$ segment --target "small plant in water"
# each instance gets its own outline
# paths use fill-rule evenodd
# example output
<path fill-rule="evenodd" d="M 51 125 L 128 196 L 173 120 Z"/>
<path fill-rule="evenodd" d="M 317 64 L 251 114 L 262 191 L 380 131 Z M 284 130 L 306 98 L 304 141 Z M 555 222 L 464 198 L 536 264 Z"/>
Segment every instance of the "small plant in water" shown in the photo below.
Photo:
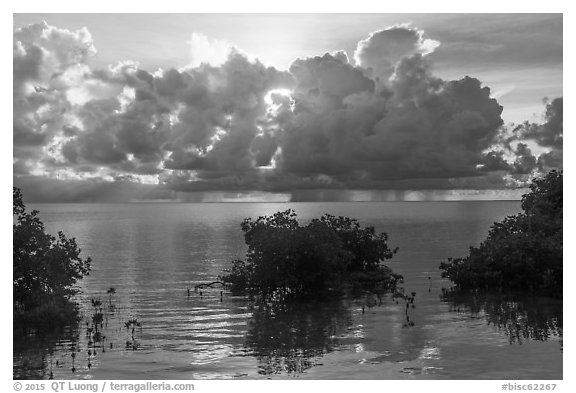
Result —
<path fill-rule="evenodd" d="M 412 327 L 415 325 L 413 321 L 410 320 L 409 312 L 408 312 L 410 308 L 415 308 L 414 299 L 415 301 L 416 292 L 412 291 L 409 296 L 404 294 L 403 288 L 400 288 L 400 290 L 395 292 L 392 297 L 398 305 L 399 304 L 398 299 L 404 299 L 405 303 L 405 309 L 406 323 L 402 327 Z"/>
<path fill-rule="evenodd" d="M 140 322 L 136 319 L 129 319 L 125 324 L 125 325 L 128 330 L 131 327 L 136 327 L 134 326 L 141 327 L 141 322 Z"/>
<path fill-rule="evenodd" d="M 72 369 L 71 369 L 73 373 L 74 373 L 76 369 L 75 368 L 75 364 L 74 360 L 75 362 L 76 353 L 74 352 L 71 353 L 72 361 Z"/>
<path fill-rule="evenodd" d="M 112 296 L 116 293 L 116 289 L 114 287 L 110 287 L 107 291 L 107 293 L 109 296 L 109 306 L 112 307 Z"/>
<path fill-rule="evenodd" d="M 101 325 L 103 321 L 104 317 L 103 313 L 99 312 L 96 312 L 92 317 L 92 321 L 96 328 L 96 332 L 97 330 L 97 325 Z"/>
<path fill-rule="evenodd" d="M 50 372 L 49 379 L 52 380 L 53 378 L 53 354 L 51 350 L 50 353 Z"/>
<path fill-rule="evenodd" d="M 101 307 L 102 305 L 102 301 L 99 299 L 91 299 L 91 301 L 92 307 L 96 309 Z"/>
<path fill-rule="evenodd" d="M 135 335 L 135 327 L 140 327 L 140 329 L 142 328 L 142 324 L 138 320 L 134 318 L 135 319 L 130 319 L 124 324 L 127 329 L 131 329 L 131 335 L 130 339 L 132 340 L 127 340 L 126 344 L 126 348 L 129 349 L 135 350 L 137 349 L 139 345 L 135 338 L 134 333 Z"/>

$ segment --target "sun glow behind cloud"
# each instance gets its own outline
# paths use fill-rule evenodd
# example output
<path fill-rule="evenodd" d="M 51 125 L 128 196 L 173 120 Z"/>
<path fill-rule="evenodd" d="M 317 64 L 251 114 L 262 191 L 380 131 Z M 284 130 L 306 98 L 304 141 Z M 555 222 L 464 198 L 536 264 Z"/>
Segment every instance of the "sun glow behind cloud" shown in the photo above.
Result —
<path fill-rule="evenodd" d="M 274 96 L 277 95 L 279 96 L 290 97 L 292 93 L 291 89 L 284 88 L 280 88 L 278 89 L 274 89 L 269 91 L 264 97 L 264 101 L 269 107 L 273 107 L 275 104 Z"/>
<path fill-rule="evenodd" d="M 226 62 L 231 52 L 235 50 L 234 46 L 228 42 L 223 40 L 212 39 L 201 33 L 194 32 L 191 36 L 190 40 L 188 42 L 190 50 L 190 56 L 191 60 L 187 67 L 192 68 L 196 68 L 203 64 L 209 64 L 216 67 L 221 65 Z"/>

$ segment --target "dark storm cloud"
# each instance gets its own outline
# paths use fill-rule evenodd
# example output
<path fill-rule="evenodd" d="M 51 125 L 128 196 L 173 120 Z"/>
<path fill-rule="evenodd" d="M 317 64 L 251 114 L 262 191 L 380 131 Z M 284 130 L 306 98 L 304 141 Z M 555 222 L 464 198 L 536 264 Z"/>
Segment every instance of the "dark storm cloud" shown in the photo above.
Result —
<path fill-rule="evenodd" d="M 357 45 L 354 64 L 343 51 L 294 60 L 288 71 L 275 70 L 231 47 L 224 61 L 217 66 L 203 63 L 192 68 L 160 70 L 152 73 L 127 60 L 105 69 L 91 70 L 88 63 L 95 51 L 89 34 L 85 29 L 74 32 L 58 29 L 44 23 L 17 30 L 14 35 L 14 174 L 32 174 L 73 179 L 97 178 L 89 182 L 71 182 L 108 200 L 139 190 L 134 184 L 156 178 L 162 191 L 235 190 L 343 189 L 430 188 L 447 189 L 457 184 L 483 188 L 509 186 L 503 175 L 521 176 L 562 163 L 562 98 L 548 104 L 544 124 L 524 124 L 513 133 L 502 125 L 502 107 L 491 95 L 490 89 L 473 76 L 449 81 L 433 75 L 429 56 L 440 43 L 425 37 L 423 31 L 402 25 L 375 32 Z M 551 151 L 536 156 L 524 142 L 529 140 Z M 49 190 L 47 177 L 36 191 Z M 114 187 L 125 190 L 112 198 L 109 194 Z M 41 177 L 27 177 L 28 187 Z M 93 185 L 106 178 L 102 188 Z"/>
<path fill-rule="evenodd" d="M 494 143 L 502 120 L 500 116 L 502 108 L 490 95 L 489 89 L 481 86 L 478 80 L 471 78 L 447 82 L 432 77 L 421 55 L 417 54 L 402 60 L 397 67 L 393 81 L 382 94 L 375 94 L 370 90 L 356 90 L 343 99 L 343 105 L 313 105 L 325 93 L 320 88 L 317 94 L 294 95 L 296 103 L 292 119 L 285 125 L 280 137 L 282 153 L 279 163 L 279 170 L 300 175 L 323 174 L 344 182 L 364 178 L 378 180 L 412 178 L 445 178 L 478 175 L 477 166 L 485 161 L 483 151 Z"/>
<path fill-rule="evenodd" d="M 514 166 L 516 173 L 528 173 L 537 168 L 542 172 L 546 172 L 552 169 L 563 169 L 563 98 L 559 97 L 547 103 L 543 123 L 534 123 L 526 122 L 516 127 L 513 131 L 513 135 L 508 139 L 508 143 L 516 141 L 520 141 L 517 146 L 515 153 L 516 159 Z M 531 151 L 524 142 L 527 141 L 534 143 L 540 147 L 549 149 L 537 157 L 533 155 Z"/>
<path fill-rule="evenodd" d="M 505 159 L 505 151 L 500 150 L 498 151 L 490 151 L 484 156 L 484 160 L 481 165 L 481 170 L 486 172 L 501 171 L 508 171 L 512 169 L 512 167 Z"/>
<path fill-rule="evenodd" d="M 538 158 L 538 166 L 542 171 L 547 172 L 553 169 L 563 169 L 563 150 L 559 149 L 560 150 L 553 150 L 549 152 L 541 154 Z"/>
<path fill-rule="evenodd" d="M 537 159 L 532 153 L 531 149 L 527 145 L 523 143 L 519 143 L 517 146 L 515 153 L 516 153 L 516 158 L 513 164 L 513 174 L 528 174 L 532 172 L 536 168 L 537 164 Z"/>

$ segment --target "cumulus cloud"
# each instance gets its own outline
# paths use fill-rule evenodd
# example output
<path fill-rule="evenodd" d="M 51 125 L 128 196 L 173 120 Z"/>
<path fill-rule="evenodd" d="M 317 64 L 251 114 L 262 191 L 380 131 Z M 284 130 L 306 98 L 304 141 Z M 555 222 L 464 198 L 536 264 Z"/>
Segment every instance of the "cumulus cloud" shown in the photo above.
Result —
<path fill-rule="evenodd" d="M 537 164 L 537 159 L 532 153 L 531 149 L 527 145 L 523 143 L 519 143 L 517 146 L 515 153 L 516 153 L 516 158 L 513 165 L 514 169 L 512 173 L 517 174 L 529 174 L 536 168 Z"/>
<path fill-rule="evenodd" d="M 559 97 L 551 101 L 545 100 L 546 105 L 542 123 L 534 123 L 526 122 L 514 128 L 512 135 L 507 138 L 507 144 L 518 143 L 514 152 L 516 158 L 514 165 L 514 173 L 529 174 L 534 171 L 542 173 L 545 173 L 553 169 L 559 170 L 563 169 L 563 98 Z M 542 153 L 538 155 L 532 152 L 526 143 L 531 143 L 538 147 L 540 150 L 545 149 Z"/>
<path fill-rule="evenodd" d="M 204 64 L 209 64 L 213 66 L 219 66 L 225 63 L 230 54 L 239 50 L 227 41 L 212 39 L 203 34 L 194 32 L 191 36 L 190 40 L 188 43 L 190 47 L 190 56 L 191 60 L 189 64 L 189 68 L 194 68 Z"/>
<path fill-rule="evenodd" d="M 255 190 L 274 191 L 320 189 L 398 189 L 500 188 L 518 185 L 534 172 L 562 165 L 562 98 L 548 102 L 543 124 L 524 124 L 511 131 L 502 125 L 502 108 L 487 87 L 474 77 L 446 81 L 434 75 L 428 55 L 440 44 L 415 28 L 400 25 L 378 31 L 359 43 L 352 63 L 345 52 L 339 51 L 295 60 L 287 71 L 281 71 L 248 57 L 231 44 L 213 41 L 197 33 L 191 37 L 192 63 L 184 69 L 144 70 L 136 63 L 124 60 L 101 70 L 90 67 L 90 59 L 96 52 L 88 30 L 67 31 L 43 23 L 19 29 L 14 34 L 14 179 L 26 179 L 27 186 L 42 179 L 43 186 L 34 190 L 53 190 L 46 184 L 54 178 L 113 199 L 141 189 L 138 184 L 154 183 L 161 191 L 228 190 Z M 543 152 L 536 155 L 529 142 L 541 147 Z M 100 182 L 107 183 L 102 188 L 84 186 Z M 113 187 L 125 190 L 110 197 Z"/>
<path fill-rule="evenodd" d="M 292 63 L 289 70 L 296 80 L 296 87 L 293 94 L 299 109 L 320 112 L 341 107 L 343 103 L 343 99 L 351 95 L 365 91 L 372 92 L 374 88 L 374 82 L 363 74 L 362 69 L 352 66 L 343 52 L 336 53 L 296 60 Z"/>
<path fill-rule="evenodd" d="M 546 105 L 545 120 L 544 124 L 525 123 L 518 128 L 522 139 L 529 139 L 533 140 L 540 145 L 546 147 L 550 147 L 554 149 L 562 149 L 563 145 L 563 98 L 561 97 L 553 100 Z"/>
<path fill-rule="evenodd" d="M 19 97 L 24 94 L 40 89 L 46 91 L 52 88 L 61 88 L 65 86 L 69 78 L 73 78 L 73 73 L 82 73 L 84 64 L 88 58 L 96 53 L 91 36 L 86 27 L 75 32 L 50 26 L 45 22 L 22 28 L 15 31 L 13 44 L 14 86 L 14 94 Z"/>
<path fill-rule="evenodd" d="M 373 77 L 385 81 L 389 79 L 393 74 L 397 63 L 404 58 L 417 54 L 426 55 L 433 52 L 435 48 L 439 46 L 439 42 L 428 38 L 424 38 L 424 32 L 415 28 L 411 28 L 405 25 L 398 25 L 374 32 L 367 38 L 358 43 L 354 56 L 357 65 L 365 69 L 370 71 Z"/>
<path fill-rule="evenodd" d="M 490 91 L 474 78 L 445 82 L 431 76 L 418 54 L 400 61 L 397 67 L 397 78 L 387 88 L 386 95 L 375 93 L 372 84 L 356 82 L 354 89 L 345 90 L 344 97 L 338 96 L 327 104 L 320 98 L 335 95 L 326 93 L 321 85 L 315 84 L 313 91 L 306 94 L 295 93 L 296 107 L 291 119 L 283 127 L 280 139 L 282 152 L 279 168 L 287 172 L 303 175 L 322 173 L 342 182 L 365 178 L 380 180 L 407 178 L 442 178 L 471 176 L 477 173 L 477 166 L 484 161 L 483 151 L 494 143 L 499 128 L 502 124 L 501 114 L 502 108 L 490 95 Z M 299 78 L 299 73 L 294 73 L 297 80 L 297 86 L 303 85 Z M 331 72 L 327 67 L 319 72 Z M 356 70 L 349 65 L 349 72 Z M 308 77 L 311 72 L 301 73 Z M 316 104 L 320 99 L 323 105 Z"/>
<path fill-rule="evenodd" d="M 69 92 L 83 84 L 85 75 L 89 70 L 85 62 L 96 53 L 90 33 L 84 28 L 74 32 L 52 26 L 44 22 L 15 30 L 13 42 L 13 95 L 14 105 L 13 110 L 14 160 L 19 172 L 30 172 L 36 163 L 50 157 L 50 146 L 55 138 L 59 138 L 65 128 L 74 123 L 74 118 L 71 112 L 71 106 L 68 96 Z"/>

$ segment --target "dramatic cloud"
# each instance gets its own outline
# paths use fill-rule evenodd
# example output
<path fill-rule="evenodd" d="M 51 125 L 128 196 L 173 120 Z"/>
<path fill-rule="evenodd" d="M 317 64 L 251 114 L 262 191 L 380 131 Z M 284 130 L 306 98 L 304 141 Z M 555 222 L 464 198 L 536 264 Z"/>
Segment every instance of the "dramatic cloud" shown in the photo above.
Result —
<path fill-rule="evenodd" d="M 393 73 L 398 62 L 404 58 L 417 54 L 426 55 L 433 52 L 435 48 L 441 44 L 437 41 L 423 38 L 424 32 L 420 30 L 401 25 L 392 27 L 372 33 L 367 39 L 360 41 L 354 54 L 357 65 L 369 71 L 373 77 L 384 81 L 388 80 Z"/>
<path fill-rule="evenodd" d="M 555 149 L 562 149 L 563 143 L 563 98 L 557 98 L 546 105 L 545 120 L 545 124 L 537 124 L 525 123 L 518 129 L 520 132 L 520 136 L 524 139 L 532 139 L 541 146 L 548 147 Z"/>
<path fill-rule="evenodd" d="M 281 142 L 282 154 L 279 164 L 279 170 L 300 175 L 326 175 L 324 182 L 339 181 L 345 184 L 351 180 L 364 179 L 376 180 L 460 177 L 478 175 L 477 165 L 484 162 L 484 151 L 494 143 L 502 120 L 500 116 L 502 109 L 495 100 L 490 98 L 490 91 L 473 78 L 465 78 L 459 81 L 445 82 L 433 77 L 421 55 L 416 54 L 397 63 L 394 80 L 381 92 L 375 92 L 370 80 L 357 76 L 361 69 L 350 66 L 345 57 L 337 58 L 331 55 L 296 62 L 290 70 L 298 80 L 294 95 L 295 108 L 290 119 L 282 125 Z M 325 87 L 319 82 L 334 74 L 336 69 L 340 76 Z"/>
<path fill-rule="evenodd" d="M 514 142 L 518 142 L 514 152 L 517 158 L 514 163 L 514 173 L 525 174 L 530 174 L 534 171 L 546 172 L 552 169 L 563 169 L 563 98 L 560 97 L 546 103 L 546 108 L 544 116 L 543 123 L 532 123 L 526 122 L 516 127 L 507 141 L 509 145 Z M 533 154 L 527 143 L 532 143 L 540 149 L 548 149 L 538 156 Z"/>
<path fill-rule="evenodd" d="M 518 174 L 529 174 L 536 168 L 537 164 L 537 158 L 533 155 L 531 150 L 527 145 L 523 143 L 518 143 L 517 147 L 515 152 L 517 157 L 513 165 L 514 170 L 513 173 Z"/>
<path fill-rule="evenodd" d="M 53 88 L 63 87 L 74 79 L 75 75 L 83 72 L 82 66 L 88 58 L 96 53 L 90 34 L 85 28 L 74 32 L 50 26 L 45 22 L 19 29 L 14 34 L 13 60 L 14 70 L 14 88 L 15 96 L 19 97 L 27 95 L 37 90 L 49 90 Z"/>
<path fill-rule="evenodd" d="M 188 68 L 148 71 L 131 61 L 121 61 L 104 69 L 92 69 L 90 59 L 96 52 L 88 30 L 68 31 L 40 23 L 14 32 L 14 182 L 30 185 L 43 179 L 35 190 L 55 190 L 47 185 L 55 178 L 113 201 L 128 194 L 173 197 L 173 191 L 216 190 L 251 190 L 278 191 L 316 189 L 402 189 L 499 188 L 523 186 L 536 172 L 562 166 L 562 98 L 548 102 L 543 124 L 523 124 L 511 130 L 503 126 L 501 105 L 492 97 L 490 89 L 474 77 L 446 81 L 433 75 L 429 56 L 439 44 L 414 27 L 396 26 L 375 32 L 357 45 L 353 64 L 343 50 L 295 60 L 287 71 L 280 71 L 248 57 L 232 45 L 194 34 L 190 42 L 192 60 Z"/>

